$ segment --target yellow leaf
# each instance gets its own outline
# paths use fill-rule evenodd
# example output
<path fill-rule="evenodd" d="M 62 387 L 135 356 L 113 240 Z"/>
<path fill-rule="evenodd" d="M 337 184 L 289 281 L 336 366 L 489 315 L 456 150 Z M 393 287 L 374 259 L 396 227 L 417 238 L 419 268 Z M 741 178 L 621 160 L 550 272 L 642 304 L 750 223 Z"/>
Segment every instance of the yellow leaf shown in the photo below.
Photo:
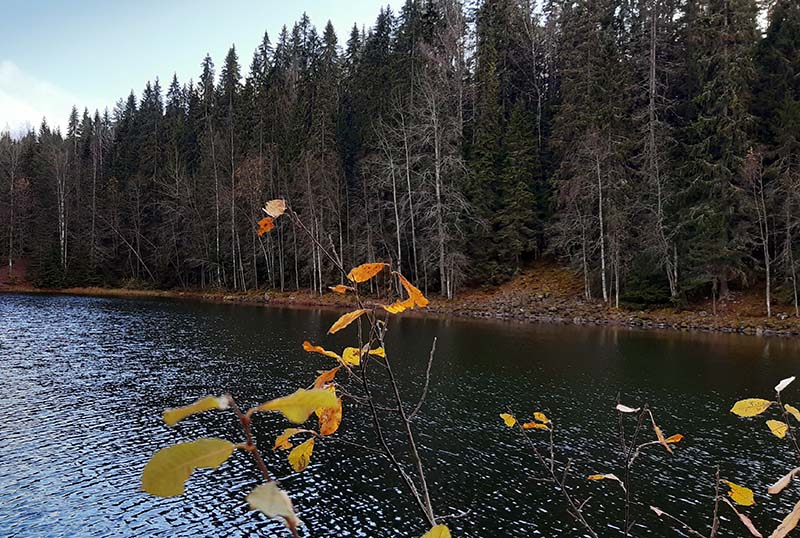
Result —
<path fill-rule="evenodd" d="M 737 401 L 731 409 L 731 412 L 742 417 L 750 417 L 758 415 L 764 412 L 771 406 L 772 402 L 767 400 L 756 398 L 750 398 Z"/>
<path fill-rule="evenodd" d="M 145 492 L 162 497 L 171 497 L 181 495 L 184 491 L 185 482 L 196 468 L 217 468 L 230 457 L 234 449 L 234 445 L 228 441 L 216 438 L 206 438 L 191 442 L 183 443 L 161 449 L 154 454 L 143 470 L 141 481 L 141 487 Z"/>
<path fill-rule="evenodd" d="M 514 416 L 510 414 L 506 413 L 502 413 L 498 416 L 504 421 L 505 425 L 509 427 L 512 427 L 516 424 L 516 420 Z"/>
<path fill-rule="evenodd" d="M 258 486 L 248 495 L 246 499 L 251 509 L 260 511 L 271 518 L 282 518 L 288 528 L 294 531 L 298 523 L 291 501 L 286 493 L 277 486 L 276 482 L 272 481 Z"/>
<path fill-rule="evenodd" d="M 781 523 L 770 536 L 769 538 L 785 538 L 797 526 L 800 521 L 800 501 L 799 501 Z"/>
<path fill-rule="evenodd" d="M 384 358 L 387 356 L 383 347 L 377 347 L 379 348 L 369 350 L 368 354 Z"/>
<path fill-rule="evenodd" d="M 338 405 L 330 408 L 323 409 L 319 417 L 319 421 L 320 435 L 327 436 L 331 435 L 337 431 L 341 422 L 343 409 L 342 406 L 342 400 L 338 398 Z"/>
<path fill-rule="evenodd" d="M 314 438 L 312 437 L 296 447 L 289 453 L 288 460 L 292 467 L 297 472 L 302 472 L 309 464 L 313 452 L 314 442 Z"/>
<path fill-rule="evenodd" d="M 797 467 L 784 476 L 780 479 L 774 484 L 768 488 L 768 493 L 775 495 L 779 493 L 789 486 L 792 481 L 797 474 L 800 473 L 800 467 Z"/>
<path fill-rule="evenodd" d="M 743 506 L 751 506 L 755 504 L 753 491 L 751 489 L 738 485 L 726 480 L 721 480 L 730 488 L 728 492 L 729 497 L 736 503 Z"/>
<path fill-rule="evenodd" d="M 766 423 L 770 430 L 775 436 L 780 438 L 784 438 L 788 429 L 788 425 L 783 422 L 775 420 L 767 420 Z"/>
<path fill-rule="evenodd" d="M 672 448 L 669 445 L 660 428 L 653 422 L 654 433 L 655 432 L 658 440 L 661 445 L 664 446 L 669 453 L 673 452 Z"/>
<path fill-rule="evenodd" d="M 369 280 L 379 273 L 388 264 L 384 263 L 366 263 L 354 268 L 348 273 L 347 278 L 351 281 L 357 283 L 361 283 Z"/>
<path fill-rule="evenodd" d="M 341 285 L 337 285 L 335 286 L 330 286 L 329 289 L 334 292 L 337 293 L 344 294 L 348 291 L 353 291 L 354 288 L 347 286 Z"/>
<path fill-rule="evenodd" d="M 451 534 L 447 526 L 443 525 L 436 525 L 420 538 L 451 538 Z"/>
<path fill-rule="evenodd" d="M 351 324 L 355 320 L 368 311 L 365 309 L 360 309 L 348 313 L 341 316 L 331 327 L 328 332 L 329 335 L 335 333 Z"/>
<path fill-rule="evenodd" d="M 544 430 L 549 429 L 547 425 L 542 423 L 536 422 L 529 422 L 522 425 L 523 429 L 542 429 Z"/>
<path fill-rule="evenodd" d="M 799 422 L 800 422 L 800 410 L 793 406 L 788 404 L 784 405 L 786 411 L 790 414 Z"/>
<path fill-rule="evenodd" d="M 318 418 L 322 415 L 326 408 L 324 407 L 317 407 L 314 412 Z M 327 385 L 324 390 L 326 390 L 330 392 L 335 396 L 336 396 L 336 387 L 332 385 Z"/>
<path fill-rule="evenodd" d="M 341 360 L 341 357 L 337 353 L 330 351 L 326 350 L 320 346 L 314 345 L 307 341 L 303 341 L 303 349 L 308 352 L 315 352 L 334 359 Z"/>
<path fill-rule="evenodd" d="M 321 372 L 315 381 L 314 386 L 315 389 L 320 389 L 325 387 L 328 383 L 332 382 L 336 374 L 339 370 L 341 366 L 339 366 L 327 371 Z"/>
<path fill-rule="evenodd" d="M 671 444 L 680 442 L 683 438 L 684 436 L 681 434 L 676 434 L 669 437 L 665 440 L 666 443 Z"/>
<path fill-rule="evenodd" d="M 604 474 L 593 474 L 588 476 L 587 479 L 593 481 L 610 480 L 615 481 L 620 484 L 623 490 L 625 490 L 625 486 L 621 479 L 614 474 L 610 473 Z"/>
<path fill-rule="evenodd" d="M 335 406 L 337 400 L 335 394 L 328 390 L 322 389 L 313 389 L 309 390 L 299 389 L 293 393 L 294 394 L 272 400 L 257 407 L 255 411 L 276 411 L 280 412 L 290 421 L 297 424 L 305 422 L 313 411 L 319 407 L 325 408 Z"/>
<path fill-rule="evenodd" d="M 534 419 L 547 425 L 550 421 L 549 420 L 544 413 L 540 412 L 534 412 L 533 417 L 534 415 Z"/>
<path fill-rule="evenodd" d="M 201 399 L 190 405 L 177 408 L 166 409 L 163 414 L 163 419 L 169 426 L 173 426 L 182 419 L 194 414 L 213 409 L 218 409 L 223 410 L 228 408 L 229 403 L 227 397 L 208 397 Z"/>
<path fill-rule="evenodd" d="M 404 276 L 399 273 L 395 273 L 398 277 L 401 284 L 409 295 L 409 298 L 413 300 L 414 305 L 418 307 L 426 307 L 429 303 L 428 299 L 424 297 L 421 291 L 410 283 Z"/>
<path fill-rule="evenodd" d="M 263 209 L 266 214 L 273 218 L 277 218 L 284 214 L 286 208 L 286 204 L 285 200 L 281 199 L 275 199 L 266 203 Z"/>
<path fill-rule="evenodd" d="M 352 347 L 346 347 L 343 351 L 342 355 L 342 359 L 345 364 L 356 366 L 360 366 L 360 356 L 361 354 L 358 348 Z"/>
<path fill-rule="evenodd" d="M 400 300 L 395 302 L 390 305 L 382 305 L 383 309 L 392 314 L 397 314 L 402 312 L 408 309 L 413 309 L 415 305 L 413 298 L 409 298 L 405 300 Z"/>
<path fill-rule="evenodd" d="M 290 440 L 291 437 L 302 431 L 297 428 L 286 428 L 282 434 L 277 437 L 274 445 L 273 450 L 286 450 L 294 447 Z"/>

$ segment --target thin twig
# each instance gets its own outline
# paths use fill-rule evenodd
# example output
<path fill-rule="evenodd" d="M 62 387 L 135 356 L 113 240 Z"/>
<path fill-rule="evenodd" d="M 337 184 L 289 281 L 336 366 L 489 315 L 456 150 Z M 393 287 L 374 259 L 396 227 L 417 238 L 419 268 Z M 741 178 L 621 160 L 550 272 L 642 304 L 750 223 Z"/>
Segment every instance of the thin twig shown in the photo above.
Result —
<path fill-rule="evenodd" d="M 421 396 L 416 406 L 408 418 L 408 420 L 413 420 L 423 404 L 427 395 L 429 384 L 432 364 L 433 362 L 436 348 L 437 338 L 434 336 L 427 366 L 425 380 Z"/>

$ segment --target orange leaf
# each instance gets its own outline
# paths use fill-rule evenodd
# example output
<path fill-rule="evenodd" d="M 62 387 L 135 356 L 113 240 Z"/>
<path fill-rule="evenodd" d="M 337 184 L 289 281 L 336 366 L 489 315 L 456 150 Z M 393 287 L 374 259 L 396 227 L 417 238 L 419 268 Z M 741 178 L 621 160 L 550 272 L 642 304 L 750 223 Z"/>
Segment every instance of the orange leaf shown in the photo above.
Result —
<path fill-rule="evenodd" d="M 273 218 L 269 217 L 266 217 L 258 221 L 259 227 L 257 234 L 260 236 L 272 230 L 275 226 Z"/>
<path fill-rule="evenodd" d="M 523 429 L 548 429 L 548 426 L 546 424 L 535 422 L 529 422 L 522 425 Z"/>
<path fill-rule="evenodd" d="M 400 301 L 395 302 L 390 305 L 383 305 L 384 310 L 392 314 L 397 314 L 402 312 L 408 309 L 413 309 L 415 305 L 413 298 L 408 298 L 408 299 Z"/>
<path fill-rule="evenodd" d="M 359 283 L 364 282 L 369 280 L 379 273 L 388 264 L 384 263 L 366 263 L 354 268 L 348 273 L 347 278 L 353 282 Z"/>
<path fill-rule="evenodd" d="M 362 315 L 368 311 L 365 309 L 360 309 L 348 313 L 341 316 L 331 327 L 328 332 L 328 334 L 332 334 L 337 332 L 342 329 L 345 328 Z"/>
<path fill-rule="evenodd" d="M 330 286 L 329 289 L 334 292 L 337 293 L 344 294 L 348 291 L 353 291 L 354 288 L 347 286 L 341 285 L 337 285 L 335 286 Z"/>
<path fill-rule="evenodd" d="M 290 440 L 291 437 L 303 431 L 297 428 L 286 428 L 283 433 L 276 438 L 274 445 L 273 450 L 279 450 L 277 449 L 286 450 L 291 449 L 293 445 Z"/>
<path fill-rule="evenodd" d="M 326 436 L 331 435 L 337 431 L 342 419 L 342 400 L 338 398 L 338 406 L 324 409 L 319 416 L 319 426 L 321 435 Z"/>
<path fill-rule="evenodd" d="M 316 379 L 314 384 L 314 388 L 324 388 L 326 384 L 330 383 L 334 378 L 340 368 L 339 366 L 332 369 L 321 373 Z"/>
<path fill-rule="evenodd" d="M 406 291 L 409 295 L 409 298 L 413 300 L 414 305 L 418 307 L 426 307 L 429 303 L 428 299 L 424 297 L 421 291 L 409 282 L 404 276 L 399 273 L 395 272 Z"/>
<path fill-rule="evenodd" d="M 341 357 L 337 353 L 330 351 L 326 350 L 320 346 L 314 345 L 307 341 L 303 341 L 303 349 L 308 352 L 313 352 L 321 354 L 341 361 Z"/>
<path fill-rule="evenodd" d="M 681 434 L 675 434 L 665 439 L 665 442 L 670 444 L 672 443 L 676 443 L 680 442 L 683 438 L 684 436 Z"/>

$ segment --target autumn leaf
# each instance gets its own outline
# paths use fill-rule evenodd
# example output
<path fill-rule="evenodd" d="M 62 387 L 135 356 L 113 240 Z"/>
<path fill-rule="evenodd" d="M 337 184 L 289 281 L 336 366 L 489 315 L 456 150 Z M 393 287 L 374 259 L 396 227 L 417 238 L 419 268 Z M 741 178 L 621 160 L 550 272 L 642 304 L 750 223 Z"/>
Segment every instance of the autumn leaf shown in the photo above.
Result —
<path fill-rule="evenodd" d="M 314 438 L 312 437 L 296 447 L 289 453 L 288 460 L 295 472 L 302 472 L 309 465 L 314 446 Z"/>
<path fill-rule="evenodd" d="M 726 480 L 721 481 L 729 487 L 728 496 L 736 503 L 743 506 L 751 506 L 755 503 L 753 490 L 736 484 Z"/>
<path fill-rule="evenodd" d="M 320 407 L 325 408 L 337 405 L 337 399 L 334 393 L 325 389 L 313 389 L 309 390 L 299 389 L 293 393 L 294 394 L 272 400 L 257 407 L 254 411 L 276 411 L 280 412 L 290 421 L 297 424 L 305 422 L 314 410 Z"/>
<path fill-rule="evenodd" d="M 768 488 L 768 493 L 775 495 L 779 493 L 789 486 L 792 481 L 797 474 L 800 473 L 800 467 L 797 467 L 784 476 L 780 479 L 774 484 Z"/>
<path fill-rule="evenodd" d="M 550 421 L 549 420 L 544 413 L 540 412 L 534 412 L 533 415 L 534 419 L 547 425 Z"/>
<path fill-rule="evenodd" d="M 793 377 L 786 378 L 780 381 L 775 387 L 775 392 L 779 393 L 787 387 L 795 380 L 795 376 L 791 376 Z"/>
<path fill-rule="evenodd" d="M 739 518 L 742 523 L 755 538 L 763 538 L 763 535 L 757 530 L 752 522 L 749 517 L 742 513 L 738 511 L 734 505 L 727 499 L 723 498 L 723 500 L 734 512 Z"/>
<path fill-rule="evenodd" d="M 368 311 L 365 309 L 360 309 L 348 313 L 343 315 L 332 325 L 328 331 L 328 334 L 332 334 L 337 332 L 342 329 L 345 328 L 362 315 Z"/>
<path fill-rule="evenodd" d="M 347 286 L 341 285 L 337 285 L 335 286 L 330 286 L 329 289 L 334 292 L 336 293 L 343 294 L 347 293 L 348 291 L 352 291 L 355 289 L 354 288 Z"/>
<path fill-rule="evenodd" d="M 640 408 L 634 408 L 621 404 L 616 404 L 618 405 L 614 408 L 618 411 L 624 413 L 635 413 L 640 411 Z"/>
<path fill-rule="evenodd" d="M 664 446 L 669 453 L 673 453 L 672 449 L 669 445 L 660 428 L 653 422 L 653 428 L 659 442 L 663 446 Z"/>
<path fill-rule="evenodd" d="M 246 499 L 251 509 L 260 511 L 272 519 L 283 518 L 287 527 L 294 532 L 298 523 L 298 519 L 295 513 L 290 499 L 287 494 L 278 487 L 276 482 L 272 481 L 258 486 L 248 495 Z"/>
<path fill-rule="evenodd" d="M 415 305 L 414 301 L 412 298 L 397 301 L 389 305 L 382 305 L 383 309 L 392 314 L 396 314 L 401 313 L 408 309 L 413 309 Z"/>
<path fill-rule="evenodd" d="M 141 481 L 141 487 L 145 492 L 162 497 L 171 497 L 181 495 L 184 491 L 185 482 L 197 468 L 217 468 L 230 457 L 235 447 L 228 441 L 217 438 L 208 438 L 179 444 L 161 449 L 154 454 L 143 470 Z"/>
<path fill-rule="evenodd" d="M 504 422 L 507 427 L 512 427 L 516 424 L 516 420 L 514 416 L 510 414 L 506 413 L 501 413 L 499 416 Z"/>
<path fill-rule="evenodd" d="M 298 428 L 286 428 L 284 432 L 277 437 L 274 445 L 273 450 L 286 450 L 294 447 L 290 440 L 293 436 L 302 431 L 304 431 Z"/>
<path fill-rule="evenodd" d="M 529 422 L 522 425 L 523 429 L 540 429 L 544 430 L 549 429 L 547 425 L 542 423 L 536 422 Z"/>
<path fill-rule="evenodd" d="M 447 526 L 439 524 L 435 526 L 420 538 L 451 538 L 451 534 Z"/>
<path fill-rule="evenodd" d="M 303 341 L 303 349 L 308 352 L 312 352 L 321 354 L 328 357 L 333 358 L 337 360 L 342 360 L 341 356 L 334 352 L 326 350 L 320 346 L 314 345 L 308 341 Z"/>
<path fill-rule="evenodd" d="M 770 536 L 769 538 L 785 538 L 797 526 L 800 521 L 800 501 L 794 505 L 792 510 Z"/>
<path fill-rule="evenodd" d="M 263 209 L 264 212 L 271 217 L 277 218 L 284 214 L 286 210 L 286 203 L 284 199 L 275 199 L 266 203 Z"/>
<path fill-rule="evenodd" d="M 361 283 L 369 280 L 379 273 L 388 264 L 384 263 L 366 263 L 354 268 L 348 273 L 347 278 L 351 281 L 357 283 Z"/>
<path fill-rule="evenodd" d="M 684 436 L 681 434 L 675 434 L 665 439 L 665 443 L 672 444 L 680 442 L 683 438 Z"/>
<path fill-rule="evenodd" d="M 319 421 L 320 435 L 327 436 L 331 435 L 337 431 L 341 423 L 343 410 L 342 405 L 342 400 L 338 398 L 338 405 L 330 408 L 326 408 L 322 410 L 321 414 L 319 414 Z"/>
<path fill-rule="evenodd" d="M 611 480 L 619 483 L 623 490 L 625 490 L 625 486 L 621 479 L 612 473 L 608 473 L 604 474 L 593 474 L 588 476 L 587 479 L 591 481 Z"/>
<path fill-rule="evenodd" d="M 343 351 L 342 355 L 342 359 L 344 363 L 354 366 L 360 366 L 361 354 L 359 349 L 354 347 L 346 347 Z"/>
<path fill-rule="evenodd" d="M 266 217 L 258 221 L 259 227 L 257 231 L 257 235 L 260 236 L 271 231 L 275 226 L 273 218 L 269 217 Z"/>
<path fill-rule="evenodd" d="M 758 415 L 764 412 L 770 407 L 772 403 L 771 401 L 757 398 L 750 398 L 737 401 L 731 409 L 731 412 L 741 417 L 750 417 Z"/>
<path fill-rule="evenodd" d="M 419 307 L 426 307 L 429 303 L 428 299 L 423 295 L 421 291 L 409 282 L 402 274 L 395 272 L 401 284 L 408 294 L 410 299 L 412 299 L 414 306 Z"/>
<path fill-rule="evenodd" d="M 383 358 L 387 357 L 385 351 L 383 347 L 379 347 L 375 349 L 371 349 L 367 352 L 371 355 L 377 356 Z"/>
<path fill-rule="evenodd" d="M 800 422 L 800 410 L 793 406 L 785 403 L 784 407 L 786 411 L 790 414 L 799 422 Z"/>
<path fill-rule="evenodd" d="M 315 381 L 314 386 L 315 389 L 319 389 L 324 388 L 326 384 L 332 382 L 340 368 L 340 365 L 330 370 L 320 373 L 320 374 Z"/>
<path fill-rule="evenodd" d="M 182 419 L 194 414 L 209 410 L 216 409 L 224 410 L 228 408 L 229 403 L 227 398 L 223 396 L 219 397 L 214 397 L 211 396 L 201 399 L 190 405 L 177 408 L 166 409 L 163 414 L 163 419 L 169 426 L 173 426 Z"/>
<path fill-rule="evenodd" d="M 788 429 L 788 425 L 782 421 L 772 420 L 767 420 L 766 423 L 773 435 L 779 438 L 784 438 Z"/>

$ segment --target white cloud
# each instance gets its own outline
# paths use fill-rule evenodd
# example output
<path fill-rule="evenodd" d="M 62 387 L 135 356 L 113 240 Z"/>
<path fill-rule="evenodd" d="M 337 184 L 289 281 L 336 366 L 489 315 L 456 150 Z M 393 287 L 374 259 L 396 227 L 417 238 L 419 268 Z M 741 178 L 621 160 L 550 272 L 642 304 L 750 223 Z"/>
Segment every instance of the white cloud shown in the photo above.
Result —
<path fill-rule="evenodd" d="M 78 100 L 73 96 L 47 81 L 38 79 L 20 69 L 16 64 L 9 60 L 0 60 L 0 131 L 10 131 L 15 134 L 31 126 L 37 128 L 41 124 L 42 118 L 46 118 L 49 125 L 64 128 L 72 106 L 80 104 Z"/>

